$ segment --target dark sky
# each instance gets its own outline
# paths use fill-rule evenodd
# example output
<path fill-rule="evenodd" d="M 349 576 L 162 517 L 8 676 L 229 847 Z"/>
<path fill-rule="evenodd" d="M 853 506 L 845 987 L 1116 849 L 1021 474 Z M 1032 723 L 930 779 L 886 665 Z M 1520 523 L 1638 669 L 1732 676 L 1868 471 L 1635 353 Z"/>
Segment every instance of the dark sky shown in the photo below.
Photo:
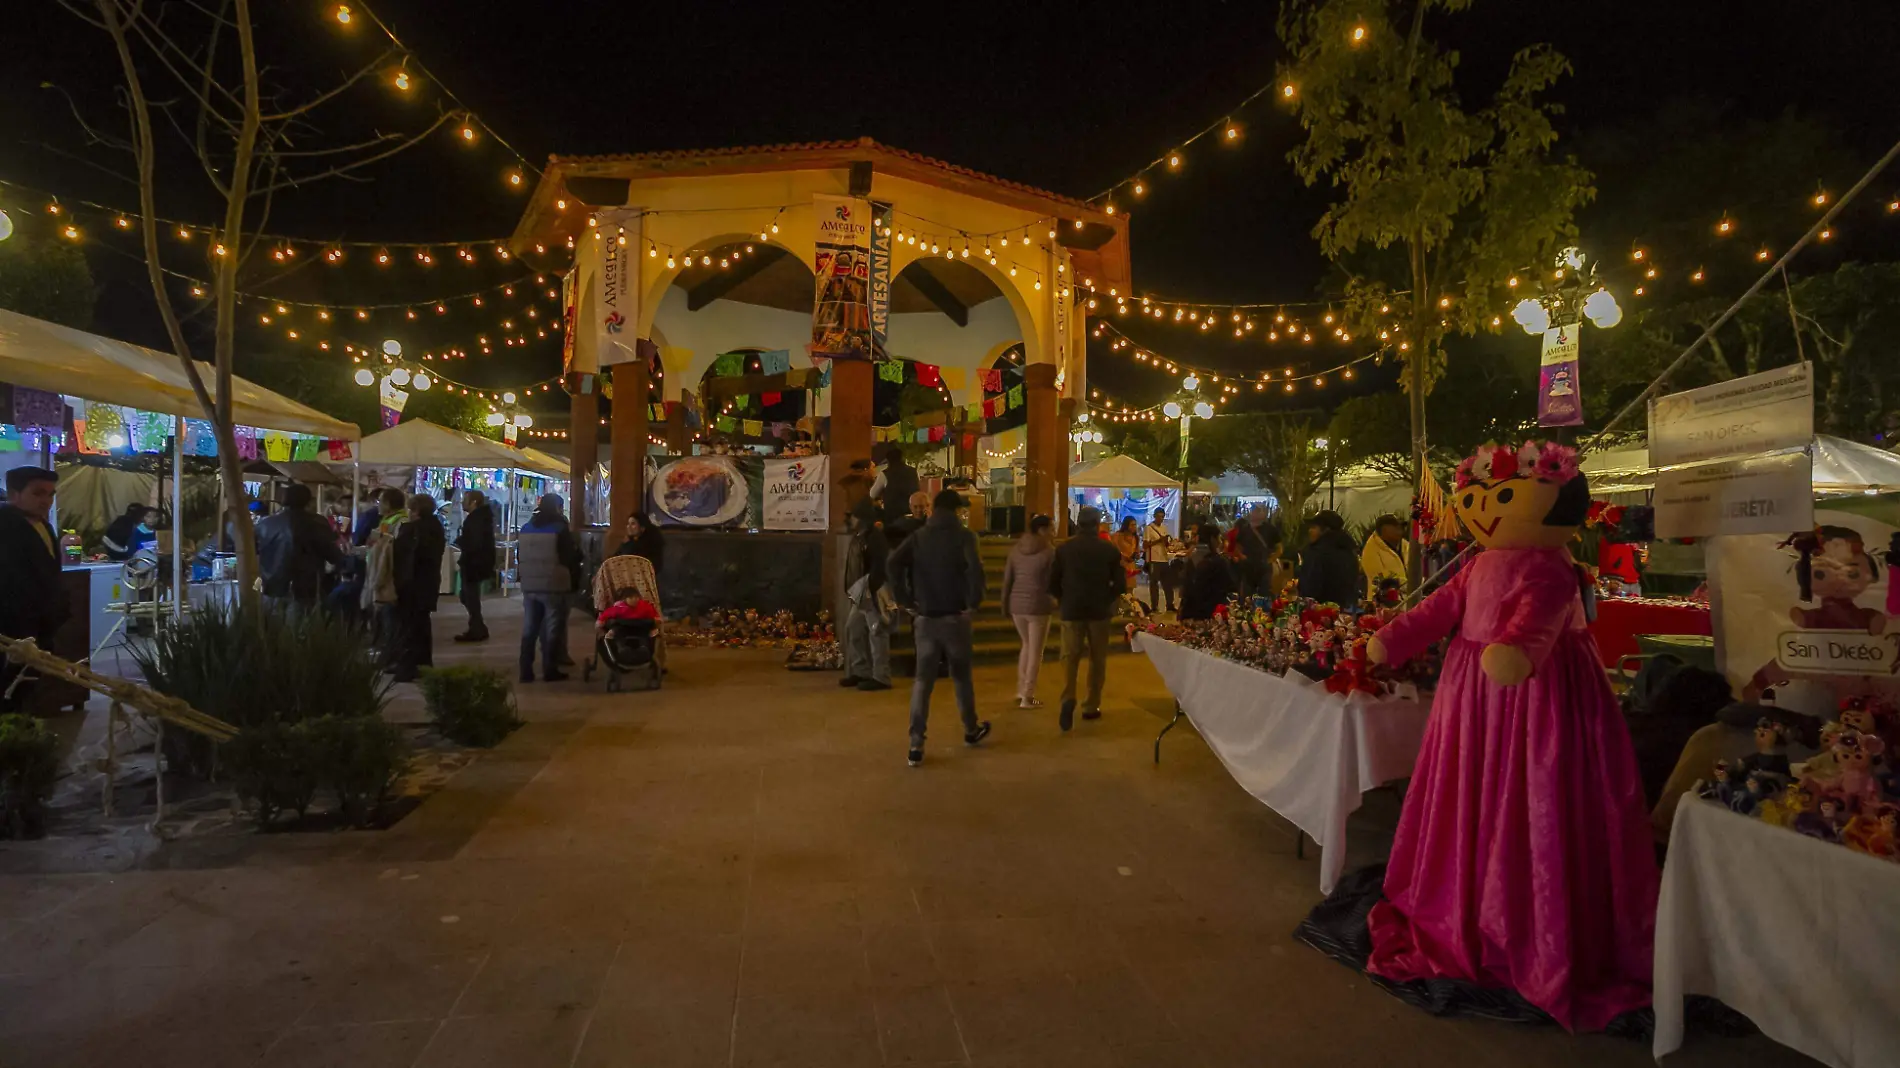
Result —
<path fill-rule="evenodd" d="M 443 81 L 528 157 L 870 137 L 1065 194 L 1088 196 L 1123 178 L 1269 81 L 1280 56 L 1272 2 L 1099 2 L 1087 5 L 920 0 L 902 5 L 627 4 L 624 0 L 543 0 L 535 4 L 378 0 L 374 7 Z M 1900 131 L 1891 106 L 1900 96 L 1900 5 L 1887 0 L 1794 4 L 1761 0 L 1601 0 L 1587 5 L 1481 0 L 1470 13 L 1438 20 L 1433 33 L 1460 48 L 1473 86 L 1489 86 L 1517 47 L 1548 40 L 1573 60 L 1577 74 L 1558 87 L 1568 135 L 1641 118 L 1672 98 L 1695 94 L 1730 104 L 1736 116 L 1769 116 L 1791 108 L 1842 124 L 1869 161 Z M 1299 184 L 1284 159 L 1299 131 L 1269 97 L 1239 116 L 1247 133 L 1239 148 L 1199 148 L 1181 177 L 1159 179 L 1132 221 L 1137 287 L 1211 302 L 1309 299 L 1323 268 L 1308 232 L 1326 197 Z M 439 146 L 377 171 L 374 185 L 332 184 L 281 202 L 272 229 L 361 240 L 455 240 L 508 233 L 524 199 L 498 181 L 505 155 Z M 0 77 L 0 177 L 127 204 L 131 196 L 46 145 L 83 151 L 72 124 L 42 82 L 56 82 L 95 104 L 118 73 L 105 40 L 43 0 L 9 15 L 10 60 Z M 271 8 L 281 64 L 303 54 L 317 68 L 341 68 L 366 47 L 320 17 L 329 5 L 304 0 Z M 394 125 L 428 110 L 417 104 L 367 117 Z M 521 371 L 500 359 L 466 376 L 517 377 Z"/>

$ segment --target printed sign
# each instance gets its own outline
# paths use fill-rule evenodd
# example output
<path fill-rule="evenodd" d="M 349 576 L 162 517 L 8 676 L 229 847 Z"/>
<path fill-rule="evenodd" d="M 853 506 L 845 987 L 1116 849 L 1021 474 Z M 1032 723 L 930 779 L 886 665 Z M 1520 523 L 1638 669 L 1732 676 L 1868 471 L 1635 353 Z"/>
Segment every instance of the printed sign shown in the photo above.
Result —
<path fill-rule="evenodd" d="M 1805 451 L 1700 465 L 1658 472 L 1654 499 L 1656 534 L 1661 539 L 1710 536 L 1720 534 L 1774 534 L 1813 526 L 1812 459 Z"/>
<path fill-rule="evenodd" d="M 815 356 L 870 358 L 872 351 L 870 312 L 870 212 L 868 203 L 861 199 L 820 194 L 813 196 L 816 219 L 816 289 L 810 353 Z"/>
<path fill-rule="evenodd" d="M 642 214 L 638 208 L 616 208 L 598 212 L 591 243 L 595 264 L 593 310 L 597 367 L 608 367 L 637 360 L 640 356 L 635 334 L 639 325 L 640 249 L 643 243 Z M 578 370 L 592 371 L 597 368 L 587 367 Z"/>
<path fill-rule="evenodd" d="M 822 531 L 828 526 L 828 456 L 809 456 L 791 459 L 765 459 L 763 475 L 763 528 L 769 530 L 793 530 Z"/>
<path fill-rule="evenodd" d="M 1877 519 L 1824 507 L 1814 509 L 1812 525 L 1790 524 L 1789 530 L 1811 531 L 1815 537 L 1803 547 L 1789 542 L 1788 532 L 1714 537 L 1707 544 L 1708 575 L 1718 664 L 1739 697 L 1814 715 L 1834 716 L 1843 698 L 1872 693 L 1899 700 L 1900 623 L 1885 614 L 1887 587 L 1893 580 L 1883 556 L 1896 529 Z"/>
<path fill-rule="evenodd" d="M 870 252 L 870 301 L 873 350 L 878 359 L 886 356 L 893 279 L 894 210 L 891 204 L 874 202 L 871 206 L 872 214 L 872 226 Z"/>
<path fill-rule="evenodd" d="M 571 270 L 562 276 L 561 294 L 562 298 L 562 363 L 564 376 L 573 374 L 582 369 L 575 368 L 576 342 L 577 301 L 579 294 L 576 271 Z M 591 374 L 598 370 L 597 365 L 582 373 Z"/>
<path fill-rule="evenodd" d="M 1648 421 L 1649 460 L 1656 467 L 1752 455 L 1809 445 L 1814 435 L 1811 364 L 1803 363 L 1654 399 L 1649 402 Z"/>
<path fill-rule="evenodd" d="M 399 421 L 409 395 L 407 391 L 397 386 L 390 377 L 386 376 L 381 378 L 379 395 L 383 427 L 394 427 Z"/>
<path fill-rule="evenodd" d="M 704 527 L 735 525 L 744 521 L 748 508 L 748 488 L 746 475 L 735 457 L 712 455 L 682 458 L 659 466 L 648 486 L 650 508 L 662 524 Z"/>
<path fill-rule="evenodd" d="M 1584 421 L 1579 382 L 1579 347 L 1581 323 L 1547 329 L 1543 334 L 1538 407 L 1538 423 L 1542 426 L 1580 426 Z"/>

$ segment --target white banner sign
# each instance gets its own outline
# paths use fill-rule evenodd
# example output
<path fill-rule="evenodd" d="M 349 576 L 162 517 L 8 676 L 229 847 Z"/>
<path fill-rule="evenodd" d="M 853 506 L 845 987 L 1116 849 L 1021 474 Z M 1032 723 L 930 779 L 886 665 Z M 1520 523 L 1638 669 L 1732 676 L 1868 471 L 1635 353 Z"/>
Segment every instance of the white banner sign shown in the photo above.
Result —
<path fill-rule="evenodd" d="M 1659 539 L 1711 536 L 1721 534 L 1784 534 L 1813 526 L 1812 459 L 1805 451 L 1658 472 L 1654 499 L 1656 535 Z"/>
<path fill-rule="evenodd" d="M 809 456 L 791 459 L 767 459 L 763 462 L 763 529 L 821 531 L 828 527 L 828 456 Z"/>
<path fill-rule="evenodd" d="M 397 385 L 388 375 L 381 377 L 379 392 L 381 406 L 399 414 L 403 412 L 409 393 Z"/>
<path fill-rule="evenodd" d="M 635 361 L 638 357 L 637 333 L 640 316 L 640 252 L 643 246 L 642 212 L 634 207 L 597 211 L 597 225 L 590 230 L 595 266 L 593 277 L 594 299 L 592 308 L 598 368 Z M 593 368 L 577 368 L 586 372 Z"/>
<path fill-rule="evenodd" d="M 1648 413 L 1649 463 L 1657 467 L 1744 456 L 1808 445 L 1814 436 L 1811 364 L 1803 363 L 1650 400 Z"/>

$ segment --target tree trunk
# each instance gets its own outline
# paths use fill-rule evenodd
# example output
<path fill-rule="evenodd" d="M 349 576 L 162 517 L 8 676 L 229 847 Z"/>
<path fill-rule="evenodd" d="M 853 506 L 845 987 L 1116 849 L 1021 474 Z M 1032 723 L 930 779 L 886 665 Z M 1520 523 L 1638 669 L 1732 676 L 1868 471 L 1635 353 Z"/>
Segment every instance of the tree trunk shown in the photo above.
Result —
<path fill-rule="evenodd" d="M 243 73 L 243 113 L 230 170 L 223 230 L 226 254 L 219 259 L 216 281 L 215 373 L 217 385 L 215 429 L 219 435 L 220 469 L 230 488 L 228 518 L 234 530 L 239 597 L 241 605 L 256 606 L 259 571 L 255 534 L 241 488 L 243 484 L 232 418 L 232 384 L 235 349 L 236 286 L 238 267 L 245 253 L 243 227 L 261 119 L 261 104 L 254 34 L 249 15 L 249 0 L 235 0 L 235 27 L 238 33 Z"/>

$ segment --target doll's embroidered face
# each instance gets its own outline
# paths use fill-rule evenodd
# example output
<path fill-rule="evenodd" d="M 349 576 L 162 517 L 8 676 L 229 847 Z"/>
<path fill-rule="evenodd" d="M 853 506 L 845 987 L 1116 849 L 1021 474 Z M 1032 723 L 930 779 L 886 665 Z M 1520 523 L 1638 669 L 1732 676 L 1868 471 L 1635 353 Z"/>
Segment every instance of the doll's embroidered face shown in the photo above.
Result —
<path fill-rule="evenodd" d="M 1494 482 L 1472 481 L 1458 491 L 1455 502 L 1459 518 L 1483 548 L 1549 548 L 1563 545 L 1575 530 L 1573 526 L 1552 526 L 1543 522 L 1556 502 L 1561 489 L 1559 484 L 1532 478 L 1512 476 Z"/>
<path fill-rule="evenodd" d="M 1855 599 L 1875 581 L 1876 573 L 1872 561 L 1859 542 L 1841 538 L 1828 538 L 1812 559 L 1811 572 L 1812 592 L 1816 598 Z"/>

